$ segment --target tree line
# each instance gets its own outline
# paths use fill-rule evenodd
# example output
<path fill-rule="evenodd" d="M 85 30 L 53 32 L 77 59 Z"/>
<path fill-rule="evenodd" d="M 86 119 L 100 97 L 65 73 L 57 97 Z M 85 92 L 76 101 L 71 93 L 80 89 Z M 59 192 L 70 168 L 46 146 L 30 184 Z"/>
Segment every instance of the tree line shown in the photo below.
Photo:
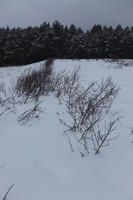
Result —
<path fill-rule="evenodd" d="M 45 22 L 39 26 L 23 28 L 18 27 L 16 28 L 12 28 L 6 27 L 0 28 L 0 66 L 18 65 L 22 65 L 40 61 L 49 58 L 72 59 L 98 59 L 102 58 L 119 59 L 133 59 L 133 27 L 126 27 L 124 28 L 119 25 L 116 28 L 98 25 L 94 25 L 91 30 L 84 31 L 79 27 L 77 27 L 73 24 L 68 27 L 63 25 L 60 22 L 56 21 L 52 24 Z"/>

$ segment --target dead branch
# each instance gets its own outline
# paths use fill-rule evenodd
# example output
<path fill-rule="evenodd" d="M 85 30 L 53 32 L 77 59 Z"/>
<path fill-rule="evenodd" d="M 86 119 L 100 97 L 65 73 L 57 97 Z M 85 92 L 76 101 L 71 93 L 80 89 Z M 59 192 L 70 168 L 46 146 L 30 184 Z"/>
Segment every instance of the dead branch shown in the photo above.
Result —
<path fill-rule="evenodd" d="M 6 200 L 8 195 L 12 188 L 13 188 L 14 184 L 12 184 L 7 191 L 4 196 L 2 200 Z"/>

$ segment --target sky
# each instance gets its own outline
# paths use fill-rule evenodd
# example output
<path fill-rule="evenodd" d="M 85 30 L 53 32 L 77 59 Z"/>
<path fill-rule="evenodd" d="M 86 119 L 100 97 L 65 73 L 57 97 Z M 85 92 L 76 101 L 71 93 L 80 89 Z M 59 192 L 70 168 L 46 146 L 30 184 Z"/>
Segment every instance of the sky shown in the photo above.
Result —
<path fill-rule="evenodd" d="M 83 28 L 84 29 L 89 29 L 95 24 L 100 24 L 110 26 L 115 26 L 119 24 L 123 26 L 133 26 L 133 0 L 0 0 L 0 27 L 7 26 L 11 27 L 16 26 L 24 27 L 29 26 L 37 26 L 41 24 L 45 21 L 52 23 L 53 21 L 57 20 L 66 25 L 74 24 Z"/>

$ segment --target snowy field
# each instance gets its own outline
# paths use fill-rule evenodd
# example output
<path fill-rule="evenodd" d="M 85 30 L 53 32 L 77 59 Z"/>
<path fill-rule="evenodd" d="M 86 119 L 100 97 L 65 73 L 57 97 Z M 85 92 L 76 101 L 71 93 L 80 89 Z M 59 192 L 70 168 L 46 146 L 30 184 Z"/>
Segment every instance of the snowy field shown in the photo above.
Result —
<path fill-rule="evenodd" d="M 64 69 L 67 71 L 72 71 L 75 67 L 80 65 L 80 69 L 81 79 L 83 84 L 96 80 L 99 81 L 111 77 L 114 82 L 121 88 L 119 95 L 115 101 L 113 109 L 120 111 L 123 116 L 120 124 L 117 129 L 119 136 L 116 140 L 112 141 L 109 146 L 103 148 L 100 154 L 96 155 L 92 152 L 87 156 L 82 158 L 78 151 L 71 152 L 67 137 L 63 135 L 64 127 L 59 123 L 59 119 L 63 114 L 65 108 L 58 104 L 57 99 L 51 95 L 45 97 L 41 106 L 44 108 L 44 113 L 40 115 L 40 120 L 32 121 L 25 125 L 18 124 L 16 119 L 23 110 L 23 106 L 19 107 L 16 113 L 8 113 L 8 115 L 3 115 L 0 119 L 0 200 L 1 200 L 9 187 L 14 183 L 14 186 L 8 195 L 8 200 L 93 200 L 133 200 L 133 144 L 132 142 L 133 138 L 130 134 L 133 123 L 133 64 L 131 63 L 127 66 L 120 66 L 116 63 L 110 63 L 100 60 L 97 61 L 93 60 L 61 60 L 56 60 L 53 65 L 54 71 L 60 71 Z M 0 82 L 5 83 L 6 87 L 10 86 L 25 69 L 39 68 L 40 63 L 27 66 L 22 67 L 0 68 Z"/>

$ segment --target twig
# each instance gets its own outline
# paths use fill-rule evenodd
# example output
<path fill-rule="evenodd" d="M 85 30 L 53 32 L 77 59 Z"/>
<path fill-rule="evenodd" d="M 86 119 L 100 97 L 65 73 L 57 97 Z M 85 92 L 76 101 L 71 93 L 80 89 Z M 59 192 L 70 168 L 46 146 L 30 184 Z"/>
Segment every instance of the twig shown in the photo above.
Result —
<path fill-rule="evenodd" d="M 10 192 L 14 185 L 15 184 L 12 184 L 7 191 L 4 196 L 2 200 L 6 200 L 7 198 L 8 193 Z"/>

